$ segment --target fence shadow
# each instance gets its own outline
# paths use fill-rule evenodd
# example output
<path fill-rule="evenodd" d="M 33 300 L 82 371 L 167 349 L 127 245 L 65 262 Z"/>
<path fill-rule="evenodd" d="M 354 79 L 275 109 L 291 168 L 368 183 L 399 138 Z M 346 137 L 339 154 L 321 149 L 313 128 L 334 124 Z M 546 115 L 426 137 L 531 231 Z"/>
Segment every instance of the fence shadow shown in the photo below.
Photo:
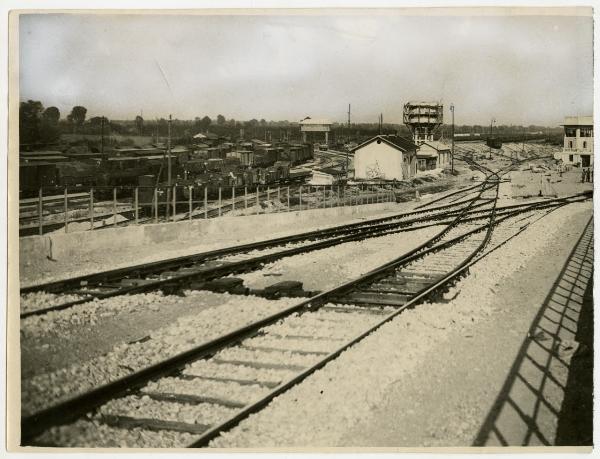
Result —
<path fill-rule="evenodd" d="M 561 420 L 564 416 L 563 409 L 573 413 L 574 405 L 581 404 L 581 397 L 574 395 L 580 391 L 578 387 L 582 373 L 591 375 L 590 370 L 580 368 L 577 378 L 571 378 L 570 369 L 578 359 L 591 359 L 593 339 L 585 340 L 588 344 L 582 344 L 579 330 L 591 331 L 588 322 L 593 314 L 591 293 L 593 272 L 593 218 L 590 219 L 584 231 L 574 248 L 530 327 L 528 335 L 523 342 L 502 388 L 473 442 L 473 446 L 526 446 L 555 445 L 558 439 L 561 444 L 591 444 L 592 417 L 590 404 L 589 422 L 581 428 L 589 429 L 590 435 L 579 436 L 579 443 L 571 442 L 565 432 L 569 431 Z"/>

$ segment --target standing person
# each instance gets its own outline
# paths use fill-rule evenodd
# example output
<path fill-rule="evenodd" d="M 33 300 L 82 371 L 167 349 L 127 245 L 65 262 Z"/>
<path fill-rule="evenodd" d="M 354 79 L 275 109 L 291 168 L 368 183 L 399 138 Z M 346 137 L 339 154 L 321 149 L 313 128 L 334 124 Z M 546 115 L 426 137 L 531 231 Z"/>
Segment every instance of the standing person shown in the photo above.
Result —
<path fill-rule="evenodd" d="M 581 175 L 581 183 L 584 183 L 585 179 L 585 169 L 582 168 Z"/>

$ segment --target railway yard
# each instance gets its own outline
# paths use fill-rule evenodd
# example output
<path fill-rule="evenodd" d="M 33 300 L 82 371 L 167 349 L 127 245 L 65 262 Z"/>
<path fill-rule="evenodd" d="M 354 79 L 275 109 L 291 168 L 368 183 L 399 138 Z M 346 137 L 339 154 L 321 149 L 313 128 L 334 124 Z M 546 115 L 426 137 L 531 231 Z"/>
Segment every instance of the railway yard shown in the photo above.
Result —
<path fill-rule="evenodd" d="M 278 196 L 277 204 L 288 202 L 286 211 L 203 219 L 29 237 L 32 249 L 20 248 L 21 444 L 29 446 L 217 448 L 320 447 L 524 446 L 591 444 L 592 359 L 593 183 L 581 182 L 578 170 L 556 171 L 552 155 L 556 146 L 508 144 L 493 151 L 480 142 L 464 142 L 456 145 L 456 175 L 438 173 L 409 185 L 374 188 L 371 202 L 323 188 L 321 200 L 305 209 L 290 207 L 290 196 Z M 347 161 L 342 153 L 332 151 L 315 154 L 321 165 L 336 167 Z"/>

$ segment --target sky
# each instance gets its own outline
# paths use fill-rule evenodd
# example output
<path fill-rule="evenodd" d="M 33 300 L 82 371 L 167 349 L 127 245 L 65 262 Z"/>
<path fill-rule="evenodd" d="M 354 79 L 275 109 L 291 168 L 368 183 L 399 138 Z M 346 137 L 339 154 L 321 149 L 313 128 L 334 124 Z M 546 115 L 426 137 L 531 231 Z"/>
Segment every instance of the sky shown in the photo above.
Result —
<path fill-rule="evenodd" d="M 75 104 L 88 108 L 88 117 L 105 115 L 110 119 L 132 119 L 140 113 L 146 119 L 172 116 L 177 119 L 222 115 L 238 120 L 257 119 L 298 121 L 308 116 L 342 122 L 347 119 L 348 104 L 352 104 L 352 122 L 376 122 L 380 112 L 387 123 L 402 123 L 402 105 L 409 100 L 442 101 L 448 122 L 450 102 L 455 105 L 456 124 L 488 124 L 492 117 L 500 124 L 556 126 L 568 115 L 593 114 L 593 24 L 591 16 L 481 15 L 458 14 L 442 16 L 403 14 L 399 11 L 343 13 L 339 11 L 330 14 L 292 15 L 176 15 L 46 14 L 21 16 L 19 37 L 20 79 L 20 100 L 39 100 L 46 106 L 57 106 L 64 118 Z"/>

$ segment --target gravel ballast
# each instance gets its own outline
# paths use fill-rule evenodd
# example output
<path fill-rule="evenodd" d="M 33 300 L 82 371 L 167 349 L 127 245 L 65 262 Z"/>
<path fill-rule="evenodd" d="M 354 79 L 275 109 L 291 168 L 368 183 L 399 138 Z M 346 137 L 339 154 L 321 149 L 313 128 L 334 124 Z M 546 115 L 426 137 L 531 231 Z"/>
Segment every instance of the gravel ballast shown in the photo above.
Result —
<path fill-rule="evenodd" d="M 381 404 L 391 387 L 399 388 L 412 375 L 418 375 L 422 365 L 427 365 L 429 353 L 455 335 L 468 339 L 477 327 L 487 323 L 505 308 L 505 300 L 496 293 L 503 283 L 515 273 L 526 286 L 530 283 L 522 274 L 529 260 L 546 252 L 564 232 L 564 228 L 576 223 L 581 231 L 589 215 L 591 203 L 573 205 L 557 210 L 533 225 L 525 232 L 470 268 L 470 275 L 461 281 L 454 290 L 459 294 L 447 303 L 424 304 L 405 312 L 300 384 L 277 398 L 264 410 L 251 416 L 237 427 L 214 440 L 211 445 L 215 447 L 277 447 L 337 446 L 371 444 L 365 436 L 356 434 L 375 422 L 374 412 Z M 427 417 L 436 415 L 436 410 L 430 413 L 422 412 L 408 400 L 401 406 L 407 411 L 403 416 Z M 442 388 L 446 383 L 443 379 L 428 379 L 428 386 Z M 548 285 L 538 283 L 535 298 L 543 297 Z M 408 446 L 421 446 L 409 439 L 394 444 Z M 402 412 L 394 409 L 395 416 Z M 421 387 L 425 393 L 431 389 Z M 489 343 L 491 350 L 495 343 Z"/>
<path fill-rule="evenodd" d="M 355 278 L 387 262 L 400 256 L 421 244 L 442 230 L 444 226 L 434 226 L 415 231 L 403 232 L 360 241 L 346 243 L 314 252 L 296 255 L 282 259 L 266 265 L 263 269 L 246 274 L 234 276 L 243 279 L 246 286 L 255 289 L 261 289 L 276 282 L 291 280 L 302 282 L 305 290 L 312 291 L 321 291 L 329 289 Z"/>
<path fill-rule="evenodd" d="M 216 309 L 208 309 L 195 314 L 181 317 L 174 323 L 154 332 L 141 342 L 117 344 L 110 352 L 87 361 L 67 366 L 61 369 L 22 380 L 22 411 L 25 415 L 53 404 L 71 395 L 111 381 L 163 359 L 184 351 L 234 329 L 274 313 L 296 303 L 296 299 L 282 299 L 275 301 L 254 297 L 244 297 L 206 292 L 192 292 L 184 301 L 198 302 L 210 301 L 214 297 L 227 299 Z"/>

